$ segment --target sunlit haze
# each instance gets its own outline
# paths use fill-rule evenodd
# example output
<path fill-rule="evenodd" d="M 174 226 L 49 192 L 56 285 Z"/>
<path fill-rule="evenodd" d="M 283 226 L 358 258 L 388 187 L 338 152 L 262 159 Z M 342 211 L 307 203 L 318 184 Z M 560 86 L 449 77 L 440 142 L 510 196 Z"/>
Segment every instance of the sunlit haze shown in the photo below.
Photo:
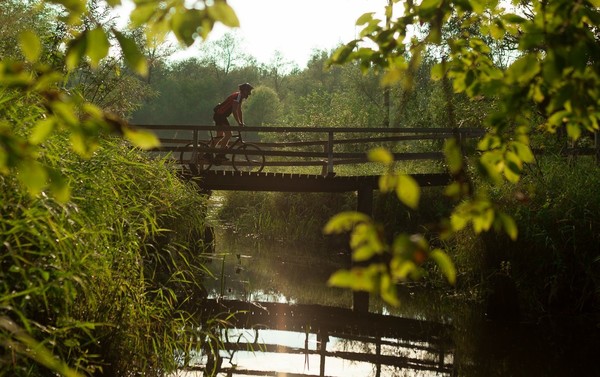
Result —
<path fill-rule="evenodd" d="M 375 12 L 382 14 L 388 0 L 301 0 L 228 0 L 230 4 L 236 12 L 240 21 L 240 29 L 236 32 L 240 37 L 245 51 L 255 57 L 261 62 L 269 62 L 277 51 L 283 54 L 284 58 L 295 62 L 301 67 L 305 65 L 314 49 L 332 49 L 355 38 L 360 30 L 355 24 L 357 19 L 366 12 Z M 224 32 L 225 28 L 219 27 L 209 39 L 217 38 Z"/>
<path fill-rule="evenodd" d="M 281 53 L 285 60 L 292 62 L 303 68 L 315 49 L 330 50 L 357 37 L 362 27 L 356 27 L 356 20 L 364 13 L 373 12 L 381 17 L 389 0 L 228 0 L 240 20 L 240 27 L 231 29 L 217 24 L 207 40 L 212 41 L 219 39 L 227 32 L 233 32 L 237 37 L 242 50 L 254 57 L 261 63 L 268 63 L 273 60 L 276 52 Z M 127 16 L 134 6 L 129 0 L 123 0 L 123 6 L 117 9 L 122 17 L 123 27 L 127 22 Z M 187 50 L 176 53 L 175 58 L 191 57 L 197 54 L 199 41 Z"/>

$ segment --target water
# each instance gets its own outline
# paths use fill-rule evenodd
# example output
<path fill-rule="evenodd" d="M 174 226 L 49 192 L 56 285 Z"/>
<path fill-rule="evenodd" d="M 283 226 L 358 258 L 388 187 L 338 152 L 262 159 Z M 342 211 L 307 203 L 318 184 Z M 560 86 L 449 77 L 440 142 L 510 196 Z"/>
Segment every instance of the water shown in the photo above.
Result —
<path fill-rule="evenodd" d="M 337 245 L 305 245 L 293 247 L 277 243 L 266 243 L 221 229 L 217 234 L 216 249 L 208 264 L 215 277 L 206 281 L 210 298 L 239 302 L 257 302 L 274 303 L 266 308 L 249 306 L 254 316 L 244 317 L 238 327 L 220 333 L 221 338 L 228 336 L 230 349 L 222 352 L 221 368 L 226 371 L 218 375 L 358 376 L 600 376 L 600 369 L 596 360 L 600 344 L 598 329 L 592 323 L 571 318 L 548 319 L 537 323 L 507 323 L 487 320 L 479 302 L 410 285 L 400 288 L 401 307 L 393 308 L 372 297 L 370 301 L 370 312 L 380 316 L 365 318 L 352 314 L 352 292 L 326 286 L 326 282 L 331 273 L 339 268 L 347 267 L 349 259 Z M 200 355 L 196 360 L 199 366 L 212 362 Z M 393 322 L 387 328 L 377 325 L 390 317 Z M 259 312 L 276 318 L 255 318 Z M 244 328 L 258 325 L 258 330 Z M 200 372 L 188 372 L 191 377 Z M 413 331 L 416 327 L 424 331 Z"/>

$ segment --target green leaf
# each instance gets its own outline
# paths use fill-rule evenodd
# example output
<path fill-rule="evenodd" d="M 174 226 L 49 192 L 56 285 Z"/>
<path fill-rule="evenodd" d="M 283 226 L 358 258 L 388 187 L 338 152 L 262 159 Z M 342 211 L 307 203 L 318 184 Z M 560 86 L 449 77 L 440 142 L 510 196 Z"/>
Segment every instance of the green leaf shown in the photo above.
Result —
<path fill-rule="evenodd" d="M 86 51 L 87 47 L 87 42 L 86 33 L 84 32 L 76 38 L 72 40 L 68 47 L 65 60 L 68 70 L 74 70 L 79 64 Z"/>
<path fill-rule="evenodd" d="M 519 181 L 522 168 L 522 162 L 514 152 L 507 151 L 505 156 L 504 173 L 505 176 L 509 182 L 516 183 Z"/>
<path fill-rule="evenodd" d="M 365 13 L 360 16 L 357 20 L 355 24 L 356 26 L 360 26 L 368 23 L 372 21 L 375 13 L 373 12 L 368 12 L 370 13 Z"/>
<path fill-rule="evenodd" d="M 504 230 L 509 237 L 514 241 L 517 239 L 518 235 L 518 228 L 516 223 L 512 217 L 507 215 L 504 213 L 499 213 L 498 218 Z"/>
<path fill-rule="evenodd" d="M 333 54 L 331 58 L 331 62 L 341 64 L 341 63 L 345 63 L 348 59 L 354 48 L 356 47 L 357 41 L 352 41 L 347 44 L 338 48 Z"/>
<path fill-rule="evenodd" d="M 491 227 L 493 223 L 494 219 L 495 212 L 492 208 L 488 208 L 477 214 L 472 217 L 473 227 L 474 231 L 479 234 L 484 231 L 488 231 Z"/>
<path fill-rule="evenodd" d="M 420 188 L 416 180 L 408 175 L 402 175 L 398 176 L 398 182 L 396 188 L 396 195 L 404 204 L 413 209 L 416 209 L 418 206 L 420 198 Z"/>
<path fill-rule="evenodd" d="M 444 148 L 444 152 L 448 166 L 448 168 L 451 174 L 458 174 L 462 170 L 463 164 L 463 159 L 461 151 L 459 145 L 455 139 L 448 139 L 445 143 Z"/>
<path fill-rule="evenodd" d="M 50 189 L 52 194 L 58 201 L 62 203 L 66 203 L 70 199 L 71 193 L 71 188 L 63 175 L 58 171 L 53 169 L 49 169 L 48 172 L 50 180 Z"/>
<path fill-rule="evenodd" d="M 386 273 L 381 275 L 380 282 L 380 295 L 383 300 L 394 307 L 398 307 L 400 304 L 397 293 L 395 284 L 390 275 Z"/>
<path fill-rule="evenodd" d="M 136 4 L 136 6 L 133 10 L 130 15 L 130 19 L 133 27 L 138 27 L 143 25 L 147 23 L 153 16 L 157 12 L 157 8 L 155 3 L 144 3 L 140 4 Z"/>
<path fill-rule="evenodd" d="M 199 35 L 200 28 L 205 26 L 211 28 L 212 28 L 212 21 L 205 25 L 203 22 L 206 17 L 204 11 L 194 10 L 188 10 L 184 12 L 177 12 L 171 16 L 171 29 L 179 41 L 187 46 L 191 46 L 195 41 L 195 37 Z"/>
<path fill-rule="evenodd" d="M 25 30 L 19 34 L 19 41 L 20 47 L 26 59 L 31 62 L 37 62 L 40 56 L 42 50 L 42 46 L 39 38 L 36 33 L 31 30 Z"/>
<path fill-rule="evenodd" d="M 470 218 L 469 216 L 464 213 L 460 212 L 453 212 L 450 218 L 451 225 L 453 230 L 458 231 L 462 230 L 464 228 L 468 225 Z"/>
<path fill-rule="evenodd" d="M 103 59 L 108 53 L 110 46 L 104 30 L 100 27 L 88 31 L 87 36 L 87 48 L 86 53 L 90 58 L 92 67 L 97 68 L 101 59 Z"/>
<path fill-rule="evenodd" d="M 29 137 L 29 142 L 34 145 L 37 145 L 45 141 L 50 134 L 53 130 L 56 124 L 55 118 L 51 117 L 52 118 L 47 118 L 37 122 L 34 127 L 30 136 Z"/>
<path fill-rule="evenodd" d="M 436 262 L 442 273 L 446 278 L 448 282 L 453 286 L 456 282 L 456 269 L 450 257 L 440 249 L 434 249 L 429 255 L 430 258 Z"/>
<path fill-rule="evenodd" d="M 160 142 L 157 136 L 153 133 L 149 131 L 142 130 L 125 127 L 123 130 L 125 138 L 132 142 L 136 146 L 143 149 L 148 149 L 155 148 L 160 146 Z"/>
<path fill-rule="evenodd" d="M 397 176 L 391 173 L 387 173 L 380 176 L 378 182 L 378 186 L 380 191 L 383 192 L 389 192 L 395 190 L 395 189 L 397 185 Z"/>
<path fill-rule="evenodd" d="M 424 11 L 429 12 L 436 8 L 437 8 L 441 5 L 442 1 L 443 0 L 423 0 L 419 8 Z"/>
<path fill-rule="evenodd" d="M 377 148 L 371 149 L 368 153 L 368 159 L 371 161 L 384 163 L 385 165 L 389 165 L 394 162 L 394 157 L 386 148 L 380 147 Z"/>
<path fill-rule="evenodd" d="M 514 141 L 509 144 L 509 146 L 523 162 L 529 163 L 533 163 L 535 160 L 533 153 L 529 147 L 529 146 L 521 142 Z"/>
<path fill-rule="evenodd" d="M 509 14 L 503 14 L 500 18 L 506 22 L 516 24 L 522 24 L 527 22 L 527 19 L 520 16 L 512 13 L 507 13 Z"/>
<path fill-rule="evenodd" d="M 541 66 L 536 54 L 530 53 L 518 59 L 508 68 L 507 73 L 507 77 L 513 81 L 523 84 L 528 84 L 541 70 Z"/>
<path fill-rule="evenodd" d="M 390 268 L 394 278 L 401 281 L 407 280 L 410 276 L 414 276 L 418 275 L 418 267 L 412 260 L 408 260 L 395 256 L 390 263 Z"/>
<path fill-rule="evenodd" d="M 347 212 L 342 212 L 332 217 L 324 227 L 324 234 L 340 233 L 351 230 L 357 224 L 363 222 L 367 223 L 371 222 L 371 218 L 367 215 L 363 213 L 355 211 L 345 211 Z"/>
<path fill-rule="evenodd" d="M 127 63 L 134 71 L 141 75 L 146 76 L 148 72 L 147 62 L 145 58 L 138 48 L 138 47 L 134 40 L 117 31 L 113 31 L 120 45 Z"/>
<path fill-rule="evenodd" d="M 377 254 L 383 253 L 385 247 L 380 238 L 378 229 L 372 222 L 366 223 L 358 223 L 353 229 L 350 239 L 350 246 L 353 252 L 352 259 L 356 261 L 364 261 L 369 259 Z"/>
<path fill-rule="evenodd" d="M 216 0 L 214 5 L 207 8 L 209 15 L 216 21 L 218 21 L 229 27 L 239 27 L 240 25 L 239 20 L 235 12 L 231 6 L 225 1 L 221 0 Z"/>
<path fill-rule="evenodd" d="M 568 122 L 566 125 L 567 135 L 573 140 L 578 140 L 581 135 L 582 131 L 580 126 L 578 123 L 572 122 Z"/>
<path fill-rule="evenodd" d="M 21 183 L 25 185 L 29 193 L 34 196 L 40 193 L 46 185 L 48 176 L 47 172 L 44 166 L 40 163 L 36 161 L 23 161 L 19 167 L 19 179 Z"/>
<path fill-rule="evenodd" d="M 328 280 L 328 285 L 343 288 L 350 288 L 357 291 L 362 291 L 373 292 L 376 288 L 377 276 L 381 267 L 380 265 L 371 265 L 365 268 L 361 267 L 356 267 L 349 270 L 340 270 L 335 272 Z"/>
<path fill-rule="evenodd" d="M 474 12 L 480 15 L 486 10 L 487 1 L 477 0 L 469 0 L 469 4 L 470 4 Z"/>

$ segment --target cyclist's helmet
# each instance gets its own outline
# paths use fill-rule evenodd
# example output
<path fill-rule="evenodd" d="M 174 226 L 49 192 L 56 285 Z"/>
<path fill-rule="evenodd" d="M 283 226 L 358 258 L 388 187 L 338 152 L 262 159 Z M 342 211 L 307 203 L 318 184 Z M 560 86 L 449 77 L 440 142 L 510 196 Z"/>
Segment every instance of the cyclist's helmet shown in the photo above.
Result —
<path fill-rule="evenodd" d="M 248 90 L 246 91 L 251 92 L 254 88 L 251 84 L 247 83 L 243 83 L 238 86 L 240 90 Z"/>

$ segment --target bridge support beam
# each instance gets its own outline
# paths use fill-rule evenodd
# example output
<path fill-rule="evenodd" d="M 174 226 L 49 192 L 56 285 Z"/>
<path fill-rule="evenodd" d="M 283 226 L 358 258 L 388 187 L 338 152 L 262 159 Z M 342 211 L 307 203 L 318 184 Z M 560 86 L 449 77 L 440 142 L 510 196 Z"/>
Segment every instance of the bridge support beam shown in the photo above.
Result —
<path fill-rule="evenodd" d="M 357 211 L 368 215 L 372 217 L 373 207 L 373 187 L 363 186 L 358 189 L 357 204 Z M 369 295 L 367 292 L 357 291 L 353 291 L 353 310 L 359 312 L 369 312 Z M 353 265 L 355 265 L 353 261 Z"/>

